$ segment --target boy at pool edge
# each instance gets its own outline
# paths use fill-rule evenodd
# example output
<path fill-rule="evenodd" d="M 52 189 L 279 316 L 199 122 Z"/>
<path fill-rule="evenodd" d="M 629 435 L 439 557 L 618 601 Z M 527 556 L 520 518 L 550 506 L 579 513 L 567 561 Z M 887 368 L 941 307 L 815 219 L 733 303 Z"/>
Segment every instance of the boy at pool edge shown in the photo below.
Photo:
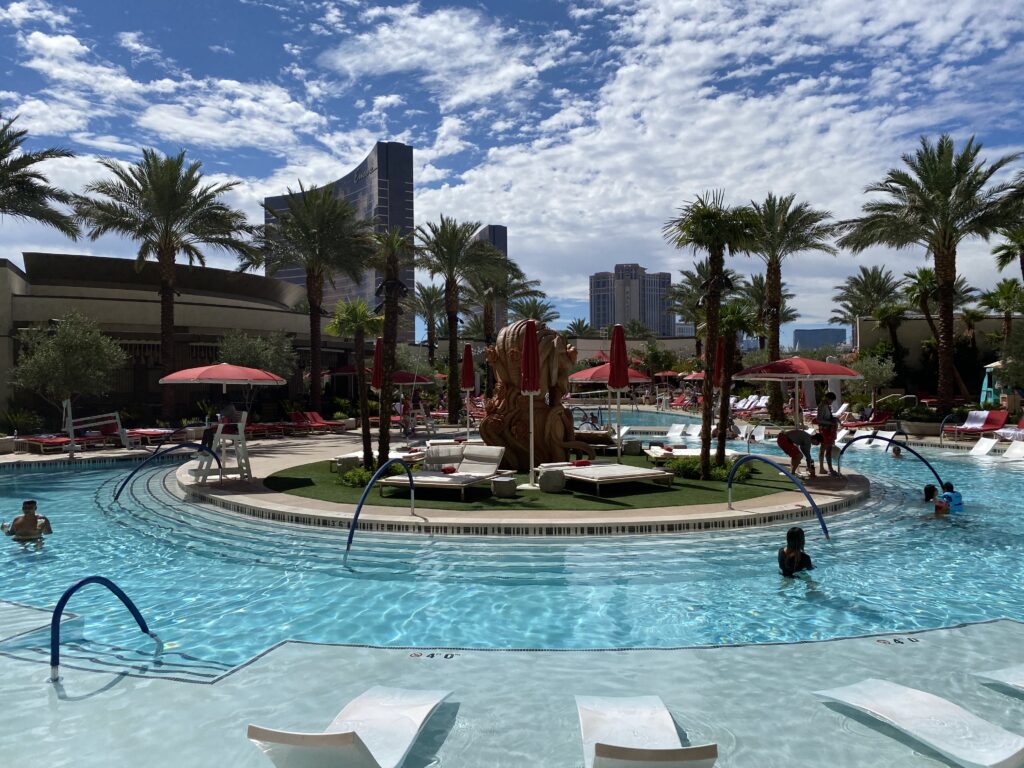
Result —
<path fill-rule="evenodd" d="M 787 542 L 785 547 L 781 548 L 778 553 L 778 564 L 782 576 L 792 578 L 796 572 L 814 569 L 811 559 L 804 551 L 805 533 L 801 527 L 792 527 L 787 532 Z"/>

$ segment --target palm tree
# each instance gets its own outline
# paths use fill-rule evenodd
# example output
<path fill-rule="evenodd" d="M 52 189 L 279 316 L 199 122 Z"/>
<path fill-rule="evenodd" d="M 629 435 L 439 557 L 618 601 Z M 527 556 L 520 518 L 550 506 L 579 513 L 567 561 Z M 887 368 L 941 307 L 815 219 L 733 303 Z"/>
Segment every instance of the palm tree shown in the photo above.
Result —
<path fill-rule="evenodd" d="M 344 274 L 358 284 L 376 250 L 372 221 L 361 219 L 355 206 L 344 198 L 335 196 L 331 186 L 306 189 L 300 180 L 297 194 L 289 188 L 285 208 L 279 210 L 264 205 L 270 221 L 263 230 L 262 249 L 245 255 L 239 262 L 242 269 L 263 268 L 268 276 L 283 268 L 299 266 L 304 270 L 310 333 L 310 402 L 313 411 L 320 411 L 322 390 L 320 385 L 322 366 L 321 317 L 327 314 L 323 307 L 323 295 L 325 283 L 333 287 L 336 273 Z"/>
<path fill-rule="evenodd" d="M 763 203 L 752 202 L 751 206 L 756 216 L 755 235 L 756 242 L 751 251 L 762 259 L 766 266 L 764 315 L 767 334 L 768 362 L 778 360 L 780 356 L 780 336 L 782 297 L 782 262 L 788 257 L 801 252 L 821 252 L 835 255 L 836 249 L 829 243 L 835 231 L 830 212 L 812 208 L 808 203 L 795 203 L 795 195 L 791 194 L 780 198 L 769 192 Z M 773 420 L 783 422 L 784 415 L 781 385 L 777 384 L 770 388 L 769 413 Z"/>
<path fill-rule="evenodd" d="M 896 301 L 876 308 L 872 316 L 879 326 L 885 329 L 889 336 L 890 343 L 892 347 L 893 363 L 897 379 L 903 379 L 903 364 L 904 350 L 899 341 L 898 334 L 899 327 L 906 318 L 907 305 L 900 301 Z"/>
<path fill-rule="evenodd" d="M 1005 238 L 1005 242 L 993 247 L 992 252 L 996 259 L 997 268 L 1001 271 L 1016 262 L 1020 265 L 1021 273 L 1024 278 L 1024 224 L 1019 224 L 1015 226 L 999 230 L 999 234 Z"/>
<path fill-rule="evenodd" d="M 470 279 L 479 273 L 494 276 L 501 266 L 488 256 L 493 247 L 473 238 L 481 225 L 477 222 L 460 223 L 441 214 L 439 223 L 428 223 L 417 228 L 417 237 L 420 243 L 421 264 L 433 277 L 441 276 L 444 288 L 444 308 L 447 318 L 448 354 L 448 424 L 458 424 L 461 407 L 458 373 L 459 356 L 458 343 L 458 317 L 461 307 L 461 292 Z"/>
<path fill-rule="evenodd" d="M 490 346 L 496 339 L 496 310 L 500 304 L 509 307 L 518 300 L 534 298 L 539 299 L 545 297 L 544 291 L 539 290 L 540 280 L 527 280 L 524 272 L 513 260 L 509 259 L 499 250 L 484 242 L 480 249 L 482 257 L 492 259 L 493 270 L 474 273 L 469 276 L 466 286 L 464 303 L 480 314 L 483 332 L 480 337 Z"/>
<path fill-rule="evenodd" d="M 390 453 L 390 416 L 393 404 L 393 394 L 392 379 L 395 368 L 400 302 L 408 293 L 408 288 L 400 279 L 401 265 L 413 262 L 414 240 L 412 232 L 404 234 L 395 227 L 385 232 L 374 233 L 374 239 L 377 250 L 369 265 L 381 273 L 382 281 L 378 290 L 384 293 L 382 370 L 379 403 L 380 416 L 378 446 L 378 465 L 382 465 L 388 460 Z"/>
<path fill-rule="evenodd" d="M 512 316 L 515 320 L 523 320 L 532 319 L 540 323 L 549 324 L 560 318 L 552 303 L 538 297 L 529 297 L 515 300 L 509 303 L 509 309 Z"/>
<path fill-rule="evenodd" d="M 639 339 L 643 340 L 656 338 L 656 334 L 644 323 L 637 319 L 631 319 L 624 325 L 624 331 L 627 339 Z"/>
<path fill-rule="evenodd" d="M 479 314 L 472 314 L 463 321 L 461 329 L 461 335 L 463 339 L 479 340 L 483 340 L 486 334 L 483 317 Z"/>
<path fill-rule="evenodd" d="M 745 299 L 730 299 L 722 306 L 719 320 L 721 337 L 723 341 L 723 363 L 720 393 L 720 405 L 718 421 L 719 431 L 715 459 L 716 465 L 723 466 L 725 462 L 726 441 L 728 437 L 730 418 L 730 395 L 732 384 L 732 376 L 737 367 L 739 358 L 737 341 L 740 336 L 754 333 L 759 325 L 756 308 Z"/>
<path fill-rule="evenodd" d="M 859 347 L 858 321 L 859 317 L 872 316 L 881 307 L 901 301 L 902 280 L 896 278 L 890 270 L 877 266 L 868 267 L 860 266 L 858 273 L 848 276 L 842 285 L 833 286 L 837 292 L 833 297 L 833 301 L 836 306 L 829 323 L 848 325 L 852 326 L 852 339 L 854 347 Z"/>
<path fill-rule="evenodd" d="M 73 240 L 77 239 L 80 230 L 72 217 L 55 208 L 53 204 L 68 204 L 72 202 L 72 195 L 49 184 L 47 178 L 37 166 L 47 160 L 75 157 L 66 149 L 55 148 L 32 152 L 24 152 L 21 148 L 28 131 L 13 128 L 18 116 L 0 121 L 0 218 L 7 216 L 17 219 L 33 220 L 56 229 Z"/>
<path fill-rule="evenodd" d="M 696 251 L 706 251 L 708 255 L 708 277 L 702 298 L 706 329 L 704 355 L 705 371 L 713 371 L 719 330 L 719 313 L 724 284 L 724 258 L 726 253 L 747 253 L 756 245 L 755 232 L 756 216 L 749 207 L 729 207 L 724 204 L 724 194 L 720 191 L 703 194 L 682 206 L 677 217 L 665 223 L 662 234 L 677 248 L 691 247 Z M 701 479 L 710 479 L 710 448 L 713 413 L 714 376 L 706 375 L 703 382 L 702 428 L 701 439 Z"/>
<path fill-rule="evenodd" d="M 574 318 L 567 326 L 564 333 L 568 338 L 592 338 L 594 335 L 594 330 L 587 320 L 580 318 Z"/>
<path fill-rule="evenodd" d="M 429 365 L 433 368 L 435 364 L 435 357 L 439 319 L 444 310 L 444 287 L 432 283 L 424 284 L 416 282 L 415 294 L 407 297 L 406 306 L 425 322 L 427 336 L 428 358 Z"/>
<path fill-rule="evenodd" d="M 161 364 L 165 375 L 175 369 L 174 332 L 175 264 L 178 254 L 185 255 L 189 263 L 206 264 L 202 246 L 223 249 L 243 259 L 255 253 L 249 238 L 253 231 L 242 211 L 230 207 L 221 200 L 222 195 L 234 188 L 238 182 L 204 185 L 200 161 L 186 164 L 184 150 L 173 156 L 166 156 L 152 149 L 144 149 L 141 161 L 128 167 L 113 159 L 101 159 L 100 164 L 112 174 L 112 178 L 93 181 L 85 187 L 85 195 L 74 199 L 76 215 L 86 228 L 88 237 L 94 240 L 109 232 L 138 242 L 136 268 L 140 270 L 147 259 L 155 258 L 160 276 L 161 330 Z M 169 419 L 174 415 L 175 394 L 172 387 L 163 387 L 163 416 Z"/>
<path fill-rule="evenodd" d="M 755 331 L 758 335 L 759 349 L 765 350 L 767 343 L 766 294 L 766 284 L 765 275 L 755 274 L 740 284 L 738 294 L 744 298 L 755 310 L 757 314 L 757 326 Z M 799 314 L 789 303 L 796 295 L 787 290 L 786 283 L 782 281 L 780 296 L 779 321 L 780 325 L 793 322 L 799 318 Z"/>
<path fill-rule="evenodd" d="M 680 270 L 682 281 L 671 286 L 666 295 L 670 311 L 680 315 L 685 322 L 691 323 L 697 328 L 703 327 L 704 316 L 703 309 L 704 298 L 710 279 L 710 267 L 707 259 L 695 260 L 692 270 Z M 721 283 L 723 300 L 733 296 L 741 283 L 739 274 L 732 269 L 724 268 L 722 274 Z M 703 344 L 699 333 L 696 339 L 696 348 L 695 353 L 698 358 L 702 356 Z"/>
<path fill-rule="evenodd" d="M 932 315 L 931 309 L 938 300 L 938 285 L 934 270 L 930 267 L 921 267 L 914 271 L 904 273 L 902 290 L 907 302 L 918 310 L 924 317 L 934 339 L 938 341 L 938 331 Z M 954 308 L 959 309 L 972 301 L 975 289 L 968 285 L 964 277 L 958 274 L 954 288 Z M 965 397 L 970 395 L 958 369 L 955 366 L 953 371 L 960 394 Z"/>
<path fill-rule="evenodd" d="M 977 361 L 979 352 L 976 332 L 977 324 L 987 318 L 987 313 L 977 308 L 966 307 L 961 310 L 960 319 L 964 325 L 964 336 L 967 340 L 971 348 L 973 354 L 973 358 Z"/>
<path fill-rule="evenodd" d="M 989 184 L 994 174 L 1019 157 L 1020 153 L 1006 155 L 989 164 L 978 156 L 982 147 L 971 137 L 957 153 L 951 136 L 944 134 L 934 143 L 922 135 L 917 152 L 901 157 L 907 169 L 891 168 L 883 180 L 867 187 L 865 192 L 884 195 L 863 205 L 863 216 L 840 223 L 844 233 L 839 244 L 859 252 L 876 245 L 884 245 L 899 249 L 919 245 L 933 257 L 938 287 L 938 397 L 941 405 L 947 408 L 952 404 L 954 377 L 954 302 L 957 248 L 961 242 L 976 237 L 987 240 L 993 232 L 1014 222 L 1015 216 L 1007 198 L 1014 189 L 1008 184 Z"/>
<path fill-rule="evenodd" d="M 374 464 L 370 427 L 370 413 L 365 369 L 366 339 L 375 337 L 382 332 L 384 325 L 384 317 L 374 313 L 362 298 L 350 302 L 340 301 L 336 305 L 334 315 L 326 328 L 328 334 L 353 340 L 356 375 L 360 414 L 363 455 L 363 467 L 372 471 Z M 381 413 L 381 422 L 390 426 L 390 413 Z"/>
<path fill-rule="evenodd" d="M 1022 311 L 1024 307 L 1024 285 L 1015 278 L 1000 280 L 994 288 L 981 294 L 979 304 L 986 309 L 1000 313 L 1002 317 L 1002 335 L 1004 346 L 1012 330 L 1012 318 L 1014 313 Z"/>

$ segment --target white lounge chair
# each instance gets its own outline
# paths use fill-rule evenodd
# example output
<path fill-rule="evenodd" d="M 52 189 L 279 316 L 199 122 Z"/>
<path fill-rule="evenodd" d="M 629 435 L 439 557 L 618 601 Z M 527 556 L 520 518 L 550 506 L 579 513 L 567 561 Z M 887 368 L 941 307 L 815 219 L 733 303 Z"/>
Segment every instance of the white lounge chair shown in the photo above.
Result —
<path fill-rule="evenodd" d="M 990 453 L 998 441 L 996 438 L 990 438 L 980 437 L 975 444 L 969 451 L 969 455 L 974 456 L 984 456 Z"/>
<path fill-rule="evenodd" d="M 659 696 L 648 696 L 624 698 L 576 696 L 583 746 L 585 768 L 710 768 L 716 761 L 718 754 L 717 744 L 683 748 L 673 719 Z"/>
<path fill-rule="evenodd" d="M 1006 449 L 1002 455 L 1002 460 L 1011 461 L 1024 459 L 1024 440 L 1016 440 Z"/>
<path fill-rule="evenodd" d="M 415 487 L 456 489 L 460 491 L 460 497 L 464 502 L 466 489 L 475 485 L 490 483 L 490 480 L 503 474 L 498 468 L 503 457 L 505 447 L 467 444 L 447 452 L 441 450 L 450 446 L 430 446 L 424 460 L 425 468 L 413 475 Z M 409 487 L 409 479 L 406 474 L 388 476 L 379 480 L 378 485 L 382 494 L 384 486 Z M 443 467 L 454 466 L 454 471 L 446 473 Z M 445 456 L 450 456 L 451 460 L 441 464 L 433 463 L 445 461 Z M 455 456 L 462 456 L 457 461 Z M 425 467 L 437 467 L 431 469 Z"/>
<path fill-rule="evenodd" d="M 880 430 L 875 432 L 875 438 L 885 438 L 871 441 L 870 442 L 871 447 L 878 447 L 884 449 L 888 448 L 891 444 L 887 441 L 895 438 L 895 430 L 890 431 Z M 862 441 L 867 443 L 870 441 Z"/>
<path fill-rule="evenodd" d="M 908 735 L 965 768 L 1017 768 L 1024 765 L 1024 738 L 978 717 L 953 702 L 929 693 L 883 680 L 869 678 L 852 685 L 816 692 L 823 699 L 840 703 L 872 716 Z"/>
<path fill-rule="evenodd" d="M 1024 664 L 1013 666 L 991 671 L 975 673 L 975 676 L 991 681 L 1015 690 L 1024 694 Z"/>
<path fill-rule="evenodd" d="M 850 442 L 862 437 L 873 437 L 877 430 L 869 429 L 857 429 L 851 437 Z M 860 440 L 853 444 L 853 448 L 862 448 L 869 447 L 873 442 L 873 440 Z"/>
<path fill-rule="evenodd" d="M 694 424 L 689 424 L 686 429 L 686 435 L 689 437 L 700 437 L 702 428 L 702 424 L 698 423 Z"/>
<path fill-rule="evenodd" d="M 596 488 L 596 495 L 600 496 L 601 485 L 647 480 L 657 481 L 671 487 L 674 477 L 673 473 L 658 469 L 650 469 L 624 464 L 611 463 L 607 464 L 601 463 L 582 466 L 567 465 L 562 470 L 566 480 L 572 479 L 593 484 Z"/>
<path fill-rule="evenodd" d="M 687 424 L 683 423 L 671 424 L 664 436 L 664 444 L 669 445 L 683 444 L 683 439 L 686 435 Z"/>
<path fill-rule="evenodd" d="M 843 440 L 850 431 L 849 429 L 839 429 L 836 435 L 835 440 L 837 444 Z"/>
<path fill-rule="evenodd" d="M 376 686 L 349 702 L 322 733 L 305 733 L 274 730 L 250 724 L 246 735 L 280 768 L 397 768 L 404 760 L 428 718 L 451 692 L 404 689 Z"/>
<path fill-rule="evenodd" d="M 760 442 L 764 441 L 766 433 L 766 428 L 762 425 L 758 425 L 752 429 L 745 438 L 746 443 Z"/>

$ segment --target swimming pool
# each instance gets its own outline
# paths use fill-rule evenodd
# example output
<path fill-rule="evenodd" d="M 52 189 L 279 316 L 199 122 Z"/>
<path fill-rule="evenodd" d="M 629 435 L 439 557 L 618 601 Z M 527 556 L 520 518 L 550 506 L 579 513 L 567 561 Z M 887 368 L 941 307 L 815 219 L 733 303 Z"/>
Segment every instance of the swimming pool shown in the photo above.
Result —
<path fill-rule="evenodd" d="M 693 424 L 700 423 L 699 417 L 677 411 L 672 412 L 643 410 L 636 410 L 624 405 L 621 412 L 623 426 L 646 426 L 667 427 L 678 423 Z M 600 422 L 607 424 L 616 422 L 616 411 L 614 404 L 609 412 L 607 406 L 590 406 L 586 407 L 574 406 L 572 410 L 574 421 L 578 424 L 580 420 L 580 408 L 587 413 L 597 414 Z"/>
<path fill-rule="evenodd" d="M 843 465 L 873 479 L 873 498 L 865 507 L 831 521 L 831 544 L 808 524 L 808 548 L 818 567 L 809 576 L 790 581 L 777 576 L 774 556 L 784 537 L 781 528 L 685 536 L 540 540 L 397 536 L 360 533 L 346 568 L 342 563 L 346 532 L 264 523 L 181 501 L 173 492 L 173 471 L 163 466 L 141 473 L 118 503 L 111 498 L 124 469 L 13 474 L 0 478 L 0 504 L 9 511 L 32 495 L 52 519 L 56 533 L 40 553 L 7 545 L 0 554 L 0 598 L 35 605 L 52 605 L 71 582 L 90 574 L 108 575 L 124 588 L 171 650 L 223 667 L 238 664 L 283 639 L 390 646 L 433 646 L 479 648 L 654 648 L 810 640 L 938 627 L 999 617 L 1024 618 L 1024 523 L 1017 511 L 1024 485 L 1024 464 L 941 456 L 934 460 L 941 474 L 964 491 L 968 513 L 952 520 L 934 520 L 917 498 L 930 473 L 910 457 L 897 461 L 878 449 L 848 450 Z M 86 617 L 88 641 L 129 648 L 144 646 L 123 608 L 104 590 L 92 588 L 77 594 L 69 609 Z"/>

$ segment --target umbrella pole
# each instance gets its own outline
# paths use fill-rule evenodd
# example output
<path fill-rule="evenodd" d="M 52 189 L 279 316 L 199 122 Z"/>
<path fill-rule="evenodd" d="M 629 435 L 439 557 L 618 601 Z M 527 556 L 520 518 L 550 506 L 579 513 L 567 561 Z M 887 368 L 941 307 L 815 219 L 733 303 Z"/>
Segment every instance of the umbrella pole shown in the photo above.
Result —
<path fill-rule="evenodd" d="M 621 419 L 621 391 L 617 391 L 616 396 L 617 432 L 616 436 L 617 450 L 617 463 L 621 463 L 622 451 L 622 439 L 621 434 L 622 430 Z"/>
<path fill-rule="evenodd" d="M 529 401 L 529 483 L 532 487 L 535 483 L 535 471 L 534 422 L 533 393 L 528 394 Z"/>

